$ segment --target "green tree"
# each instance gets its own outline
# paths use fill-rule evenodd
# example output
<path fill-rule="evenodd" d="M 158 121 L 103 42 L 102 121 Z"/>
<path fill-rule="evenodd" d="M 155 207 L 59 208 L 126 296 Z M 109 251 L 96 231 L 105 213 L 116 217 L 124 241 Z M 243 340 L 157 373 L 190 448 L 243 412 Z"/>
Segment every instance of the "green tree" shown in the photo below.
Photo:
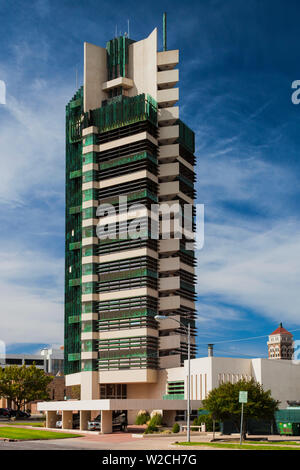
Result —
<path fill-rule="evenodd" d="M 219 422 L 215 423 L 215 427 L 214 425 L 214 421 L 215 419 L 213 415 L 202 408 L 201 408 L 197 411 L 199 411 L 198 417 L 194 419 L 193 424 L 199 426 L 204 423 L 206 427 L 206 431 L 211 432 L 215 430 L 218 431 L 219 429 Z"/>
<path fill-rule="evenodd" d="M 235 383 L 225 383 L 209 392 L 208 396 L 203 402 L 204 409 L 208 410 L 213 418 L 218 421 L 231 420 L 235 423 L 236 427 L 240 432 L 241 410 L 241 405 L 239 402 L 239 391 L 248 391 L 248 402 L 244 406 L 244 423 L 247 418 L 260 419 L 273 419 L 274 413 L 278 408 L 279 402 L 272 398 L 270 390 L 265 391 L 262 386 L 253 379 L 249 381 L 241 380 Z M 245 430 L 242 431 L 245 439 Z"/>
<path fill-rule="evenodd" d="M 1 369 L 0 367 L 0 396 L 13 401 L 18 411 L 27 403 L 37 400 L 49 400 L 48 386 L 53 379 L 53 377 L 45 374 L 44 370 L 37 368 L 34 363 L 33 365 L 29 366 L 24 365 L 20 367 L 16 366 L 11 366 Z"/>

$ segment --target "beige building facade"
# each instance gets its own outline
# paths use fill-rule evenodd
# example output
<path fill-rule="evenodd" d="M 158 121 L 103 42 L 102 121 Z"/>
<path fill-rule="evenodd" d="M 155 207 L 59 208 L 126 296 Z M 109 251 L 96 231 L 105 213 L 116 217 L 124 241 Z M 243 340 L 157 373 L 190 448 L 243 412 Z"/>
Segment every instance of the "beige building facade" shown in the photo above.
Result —
<path fill-rule="evenodd" d="M 189 322 L 191 329 L 191 358 L 195 357 L 195 254 L 186 244 L 193 232 L 195 181 L 194 133 L 179 119 L 179 50 L 158 50 L 157 28 L 144 40 L 136 41 L 124 36 L 108 41 L 105 48 L 84 43 L 84 84 L 67 106 L 66 185 L 65 375 L 67 385 L 80 385 L 82 400 L 98 400 L 123 384 L 127 399 L 134 396 L 133 390 L 157 389 L 166 368 L 181 367 L 187 358 L 187 336 L 184 328 Z M 191 207 L 189 230 L 182 229 L 185 204 Z M 159 322 L 154 319 L 157 314 L 166 316 L 167 320 Z M 110 205 L 108 212 L 101 212 L 104 205 Z M 162 204 L 167 217 L 161 213 Z M 184 326 L 178 325 L 173 319 L 180 321 Z"/>
<path fill-rule="evenodd" d="M 38 404 L 38 409 L 47 413 L 47 427 L 55 427 L 56 414 L 58 410 L 67 416 L 73 411 L 80 411 L 81 420 L 81 430 L 87 429 L 87 422 L 90 417 L 102 413 L 104 421 L 103 433 L 112 432 L 111 422 L 112 410 L 127 410 L 128 424 L 134 424 L 136 416 L 139 410 L 146 410 L 150 413 L 155 410 L 159 411 L 163 416 L 164 422 L 171 426 L 176 421 L 184 421 L 187 404 L 187 393 L 188 365 L 186 360 L 183 367 L 165 369 L 157 372 L 157 380 L 154 384 L 137 383 L 127 384 L 126 398 L 122 398 L 121 394 L 116 398 L 108 397 L 103 399 L 56 402 L 46 402 Z M 247 380 L 253 379 L 262 384 L 265 390 L 271 390 L 272 397 L 280 402 L 279 409 L 286 409 L 288 402 L 299 401 L 300 393 L 300 365 L 291 360 L 273 360 L 257 358 L 251 359 L 215 357 L 204 357 L 191 360 L 191 410 L 196 411 L 202 406 L 202 402 L 211 390 L 226 382 L 234 383 L 242 379 Z"/>

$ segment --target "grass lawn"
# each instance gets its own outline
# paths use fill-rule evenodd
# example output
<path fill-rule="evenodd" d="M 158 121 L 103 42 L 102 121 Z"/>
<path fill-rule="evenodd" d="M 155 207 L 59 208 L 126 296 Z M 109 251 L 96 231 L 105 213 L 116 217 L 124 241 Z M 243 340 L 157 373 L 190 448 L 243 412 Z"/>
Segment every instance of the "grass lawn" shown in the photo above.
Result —
<path fill-rule="evenodd" d="M 300 450 L 300 445 L 299 449 L 294 447 L 287 447 L 287 442 L 284 442 L 284 447 L 283 445 L 279 446 L 278 443 L 271 443 L 273 444 L 267 443 L 257 444 L 257 441 L 253 444 L 243 444 L 241 447 L 238 443 L 233 444 L 229 443 L 222 443 L 200 442 L 189 442 L 191 443 L 183 442 L 179 442 L 174 445 L 193 446 L 206 446 L 216 448 L 240 449 L 251 450 Z"/>
<path fill-rule="evenodd" d="M 42 422 L 35 422 L 23 421 L 25 422 L 19 421 L 12 421 L 14 422 L 9 422 L 5 423 L 6 425 L 13 426 L 27 426 L 40 427 L 44 427 L 44 423 Z"/>
<path fill-rule="evenodd" d="M 5 427 L 0 427 L 0 437 L 5 438 L 13 439 L 30 440 L 40 440 L 59 439 L 79 437 L 82 437 L 82 435 L 68 433 L 39 430 Z"/>
<path fill-rule="evenodd" d="M 296 445 L 294 446 L 300 445 L 300 441 L 256 441 L 246 440 L 248 441 L 243 441 L 243 445 L 246 444 L 265 445 L 285 445 L 287 446 L 292 445 Z M 239 444 L 239 441 L 233 441 L 234 444 Z"/>

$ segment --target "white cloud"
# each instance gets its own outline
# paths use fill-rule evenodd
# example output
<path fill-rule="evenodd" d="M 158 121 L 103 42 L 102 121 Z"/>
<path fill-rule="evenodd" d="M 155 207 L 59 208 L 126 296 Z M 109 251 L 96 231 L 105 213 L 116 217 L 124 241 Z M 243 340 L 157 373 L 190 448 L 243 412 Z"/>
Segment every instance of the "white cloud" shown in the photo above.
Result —
<path fill-rule="evenodd" d="M 20 246 L 14 249 L 6 249 L 0 252 L 0 292 L 2 313 L 1 318 L 1 339 L 7 343 L 56 343 L 63 340 L 63 260 L 50 257 L 45 253 L 28 251 Z"/>
<path fill-rule="evenodd" d="M 8 93 L 7 104 L 2 111 L 6 113 L 5 119 L 1 119 L 0 135 L 1 149 L 0 171 L 1 176 L 0 199 L 2 203 L 13 205 L 26 205 L 28 197 L 35 197 L 39 198 L 42 190 L 47 193 L 45 199 L 50 195 L 63 194 L 64 181 L 65 153 L 64 143 L 65 133 L 64 129 L 65 123 L 65 105 L 72 95 L 73 90 L 52 82 L 34 78 L 32 84 L 24 84 L 22 99 L 17 99 Z"/>
<path fill-rule="evenodd" d="M 198 289 L 200 295 L 217 297 L 218 301 L 252 309 L 265 316 L 276 321 L 285 321 L 300 324 L 299 312 L 300 308 L 299 286 L 300 270 L 300 222 L 295 220 L 283 220 L 273 225 L 272 229 L 267 229 L 263 225 L 250 228 L 212 223 L 206 225 L 206 244 L 203 250 L 198 253 L 199 266 L 198 271 Z"/>

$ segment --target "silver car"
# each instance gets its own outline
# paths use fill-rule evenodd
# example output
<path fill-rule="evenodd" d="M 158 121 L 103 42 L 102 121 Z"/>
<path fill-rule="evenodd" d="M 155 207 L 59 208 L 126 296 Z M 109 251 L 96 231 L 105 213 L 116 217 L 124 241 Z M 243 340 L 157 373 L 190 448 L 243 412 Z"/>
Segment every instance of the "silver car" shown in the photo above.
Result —
<path fill-rule="evenodd" d="M 90 421 L 88 421 L 88 430 L 93 431 L 100 431 L 101 427 L 101 414 L 99 414 L 94 420 Z"/>

